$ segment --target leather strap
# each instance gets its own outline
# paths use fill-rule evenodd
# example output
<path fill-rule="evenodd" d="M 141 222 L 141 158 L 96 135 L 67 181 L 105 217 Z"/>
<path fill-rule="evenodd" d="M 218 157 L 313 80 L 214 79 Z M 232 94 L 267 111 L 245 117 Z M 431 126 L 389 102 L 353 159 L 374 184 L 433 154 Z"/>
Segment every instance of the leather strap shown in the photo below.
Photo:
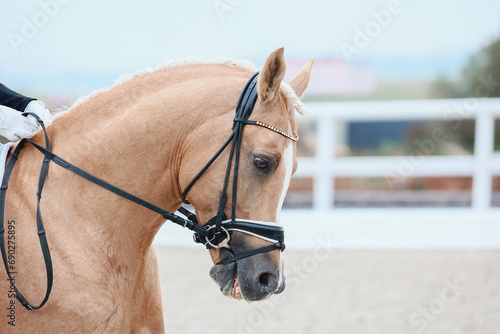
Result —
<path fill-rule="evenodd" d="M 205 236 L 207 235 L 206 229 L 199 225 L 197 223 L 181 217 L 169 211 L 163 209 L 149 202 L 129 193 L 106 182 L 82 170 L 39 145 L 30 140 L 26 140 L 31 144 L 48 158 L 60 166 L 69 170 L 95 184 L 109 191 L 127 199 L 146 208 L 159 214 L 164 218 L 198 233 Z"/>
<path fill-rule="evenodd" d="M 48 172 L 50 160 L 44 157 L 39 177 L 37 196 L 37 226 L 39 241 L 43 256 L 46 270 L 47 286 L 45 296 L 42 302 L 37 306 L 32 306 L 20 292 L 15 285 L 15 279 L 12 275 L 8 261 L 5 243 L 4 229 L 5 207 L 5 202 L 9 179 L 19 156 L 19 154 L 25 143 L 30 140 L 22 139 L 12 154 L 6 167 L 0 190 L 0 248 L 5 268 L 10 282 L 15 291 L 17 300 L 28 310 L 40 309 L 48 300 L 52 288 L 53 280 L 53 271 L 51 257 L 41 214 L 40 202 L 43 188 Z M 46 150 L 50 151 L 50 143 L 42 120 L 35 113 L 24 113 L 25 116 L 32 115 L 38 122 L 45 132 Z"/>
<path fill-rule="evenodd" d="M 236 219 L 234 220 L 227 220 L 222 222 L 222 227 L 229 232 L 238 231 L 256 236 L 262 239 L 273 242 L 284 242 L 284 231 L 283 227 L 277 224 L 262 222 L 250 222 Z M 217 232 L 209 239 L 212 244 L 218 244 L 226 235 L 222 232 Z M 216 216 L 203 226 L 211 228 L 215 225 Z M 211 248 L 209 244 L 206 244 L 207 248 Z"/>
<path fill-rule="evenodd" d="M 242 259 L 248 257 L 258 254 L 270 251 L 277 249 L 280 249 L 282 252 L 285 248 L 285 243 L 279 241 L 269 246 L 263 247 L 253 250 L 247 252 L 243 252 L 235 255 L 218 263 L 219 265 L 223 265 L 231 263 Z"/>

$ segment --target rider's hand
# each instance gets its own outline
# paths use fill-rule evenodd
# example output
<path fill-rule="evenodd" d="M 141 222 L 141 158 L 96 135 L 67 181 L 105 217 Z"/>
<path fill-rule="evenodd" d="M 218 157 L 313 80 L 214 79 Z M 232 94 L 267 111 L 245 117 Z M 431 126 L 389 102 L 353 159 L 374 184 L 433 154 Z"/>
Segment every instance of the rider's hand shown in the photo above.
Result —
<path fill-rule="evenodd" d="M 36 132 L 38 128 L 38 124 L 34 118 L 32 117 L 29 118 L 24 116 L 18 111 L 5 106 L 0 106 L 0 135 L 10 141 L 17 141 L 23 138 L 30 138 Z"/>
<path fill-rule="evenodd" d="M 32 100 L 27 106 L 24 111 L 27 112 L 32 112 L 36 114 L 41 118 L 44 123 L 45 127 L 47 127 L 52 124 L 52 118 L 50 113 L 48 109 L 46 109 L 45 105 L 42 101 L 36 100 Z M 31 118 L 31 115 L 27 117 Z"/>

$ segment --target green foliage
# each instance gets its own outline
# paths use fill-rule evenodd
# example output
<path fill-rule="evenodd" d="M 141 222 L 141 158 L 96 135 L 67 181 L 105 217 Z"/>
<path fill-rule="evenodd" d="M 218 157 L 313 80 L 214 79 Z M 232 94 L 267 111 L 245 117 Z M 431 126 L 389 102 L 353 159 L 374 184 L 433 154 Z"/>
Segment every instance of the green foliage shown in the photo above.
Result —
<path fill-rule="evenodd" d="M 439 76 L 433 85 L 431 97 L 436 98 L 484 97 L 500 97 L 500 38 L 498 38 L 471 56 L 462 70 L 460 78 L 456 80 L 452 80 L 443 75 Z"/>
<path fill-rule="evenodd" d="M 499 37 L 483 48 L 471 56 L 462 71 L 461 76 L 458 80 L 453 81 L 445 76 L 441 76 L 434 82 L 431 97 L 435 98 L 486 97 L 500 97 L 500 37 Z M 494 147 L 495 151 L 500 151 L 500 121 L 495 122 L 495 140 Z M 473 137 L 466 136 L 462 140 L 465 147 L 472 150 L 473 144 Z"/>
<path fill-rule="evenodd" d="M 477 53 L 472 56 L 463 70 L 463 79 L 466 84 L 468 96 L 482 97 L 486 96 L 491 97 L 500 97 L 500 38 L 498 38 L 489 45 L 485 47 Z M 478 89 L 478 87 L 483 87 L 483 89 Z"/>
<path fill-rule="evenodd" d="M 466 90 L 463 84 L 460 82 L 453 81 L 444 75 L 440 75 L 434 83 L 433 82 L 431 93 L 431 98 L 460 98 L 466 96 Z"/>

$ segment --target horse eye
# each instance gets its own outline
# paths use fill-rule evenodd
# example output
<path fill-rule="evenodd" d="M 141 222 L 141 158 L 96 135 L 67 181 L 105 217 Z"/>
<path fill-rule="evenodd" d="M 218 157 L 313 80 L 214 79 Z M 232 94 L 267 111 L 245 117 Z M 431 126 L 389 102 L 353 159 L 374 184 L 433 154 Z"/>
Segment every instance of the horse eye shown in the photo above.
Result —
<path fill-rule="evenodd" d="M 262 171 L 267 171 L 267 170 L 269 166 L 269 162 L 266 160 L 261 158 L 255 157 L 254 160 L 254 165 L 259 169 L 264 170 Z"/>

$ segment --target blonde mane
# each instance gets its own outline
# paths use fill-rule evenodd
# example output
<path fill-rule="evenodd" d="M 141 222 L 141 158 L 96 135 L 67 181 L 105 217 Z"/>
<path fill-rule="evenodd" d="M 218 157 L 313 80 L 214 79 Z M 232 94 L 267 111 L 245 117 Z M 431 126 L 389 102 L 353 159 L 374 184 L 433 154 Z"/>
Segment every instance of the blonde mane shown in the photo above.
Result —
<path fill-rule="evenodd" d="M 225 57 L 219 57 L 208 61 L 195 57 L 189 57 L 184 59 L 173 59 L 166 62 L 154 69 L 150 67 L 143 69 L 131 74 L 125 74 L 121 76 L 114 82 L 112 86 L 106 89 L 99 89 L 86 96 L 79 97 L 68 110 L 73 108 L 110 89 L 133 79 L 162 69 L 195 64 L 218 64 L 232 67 L 236 67 L 250 70 L 255 72 L 259 69 L 254 64 L 247 60 L 235 60 Z M 286 82 L 281 82 L 281 91 L 287 102 L 287 106 L 288 110 L 295 108 L 297 112 L 303 115 L 306 113 L 305 107 L 299 98 L 290 86 Z"/>

